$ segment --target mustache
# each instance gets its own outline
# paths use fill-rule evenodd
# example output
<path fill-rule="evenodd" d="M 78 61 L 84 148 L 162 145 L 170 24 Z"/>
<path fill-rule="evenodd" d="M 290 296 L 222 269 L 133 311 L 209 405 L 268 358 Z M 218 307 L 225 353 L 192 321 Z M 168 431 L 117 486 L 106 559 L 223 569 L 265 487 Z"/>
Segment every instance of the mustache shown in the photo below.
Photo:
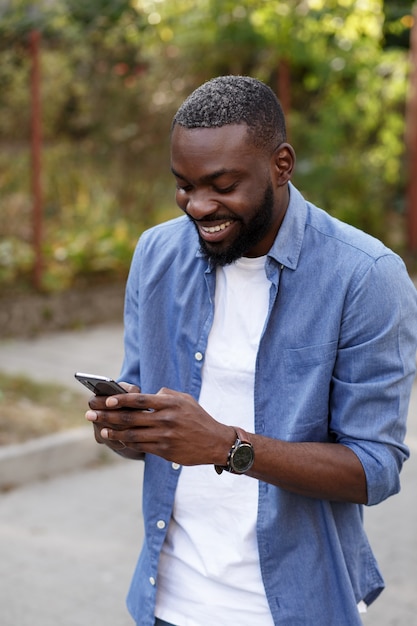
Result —
<path fill-rule="evenodd" d="M 185 211 L 186 216 L 194 223 L 199 223 L 203 222 L 206 223 L 224 221 L 241 221 L 240 219 L 235 216 L 215 215 L 210 215 L 206 217 L 202 218 L 195 218 L 190 215 Z"/>

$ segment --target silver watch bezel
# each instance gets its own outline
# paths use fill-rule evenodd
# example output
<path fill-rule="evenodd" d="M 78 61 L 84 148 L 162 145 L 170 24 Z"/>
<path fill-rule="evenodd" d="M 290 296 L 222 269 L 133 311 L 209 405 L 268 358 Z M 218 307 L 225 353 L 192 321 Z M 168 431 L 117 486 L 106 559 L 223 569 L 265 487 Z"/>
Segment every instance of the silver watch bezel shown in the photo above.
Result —
<path fill-rule="evenodd" d="M 252 444 L 247 442 L 243 442 L 239 439 L 238 439 L 230 452 L 228 460 L 228 465 L 229 471 L 234 472 L 232 473 L 242 474 L 248 471 L 252 467 L 254 460 L 254 450 Z M 235 463 L 235 457 L 242 453 L 242 449 L 250 450 L 250 458 L 247 463 L 243 466 Z"/>

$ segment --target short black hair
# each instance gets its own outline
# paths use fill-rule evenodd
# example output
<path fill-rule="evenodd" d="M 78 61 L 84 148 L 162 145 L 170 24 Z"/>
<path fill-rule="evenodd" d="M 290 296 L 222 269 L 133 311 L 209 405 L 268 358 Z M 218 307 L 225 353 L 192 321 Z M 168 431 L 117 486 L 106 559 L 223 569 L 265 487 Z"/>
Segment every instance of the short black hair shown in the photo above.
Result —
<path fill-rule="evenodd" d="M 281 143 L 286 141 L 286 131 L 285 118 L 279 100 L 269 86 L 257 79 L 246 76 L 229 75 L 217 77 L 201 85 L 184 101 L 173 118 L 172 130 L 177 123 L 186 128 L 208 128 L 219 127 L 230 124 L 246 124 L 252 141 L 258 147 L 273 150 Z"/>

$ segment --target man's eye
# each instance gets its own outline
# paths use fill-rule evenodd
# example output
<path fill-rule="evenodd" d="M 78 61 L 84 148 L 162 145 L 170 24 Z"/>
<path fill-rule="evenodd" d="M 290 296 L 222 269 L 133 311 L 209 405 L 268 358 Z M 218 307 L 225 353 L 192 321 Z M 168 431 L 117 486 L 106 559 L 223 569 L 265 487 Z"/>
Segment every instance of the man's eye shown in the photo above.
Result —
<path fill-rule="evenodd" d="M 215 191 L 220 194 L 224 194 L 231 193 L 236 187 L 237 183 L 233 183 L 233 184 L 226 187 L 215 187 Z"/>
<path fill-rule="evenodd" d="M 177 191 L 185 193 L 189 192 L 191 190 L 191 186 L 187 185 L 183 185 L 177 184 L 176 187 Z"/>

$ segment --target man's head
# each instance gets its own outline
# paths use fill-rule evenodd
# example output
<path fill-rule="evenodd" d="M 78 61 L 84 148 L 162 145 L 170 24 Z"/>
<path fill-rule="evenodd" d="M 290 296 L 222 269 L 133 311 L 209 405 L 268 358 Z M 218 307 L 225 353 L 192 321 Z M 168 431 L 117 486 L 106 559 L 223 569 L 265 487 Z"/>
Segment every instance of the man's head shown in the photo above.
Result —
<path fill-rule="evenodd" d="M 275 94 L 267 85 L 256 79 L 250 77 L 229 75 L 215 78 L 205 83 L 195 90 L 184 102 L 178 110 L 173 120 L 172 129 L 177 123 L 186 128 L 213 128 L 233 124 L 246 124 L 250 138 L 257 147 L 273 150 L 280 144 L 286 141 L 286 128 L 284 115 L 280 104 Z"/>
<path fill-rule="evenodd" d="M 213 263 L 222 265 L 230 263 L 242 256 L 259 256 L 267 254 L 279 229 L 289 201 L 288 182 L 291 176 L 295 158 L 294 151 L 285 141 L 285 121 L 279 102 L 271 89 L 259 81 L 249 77 L 227 76 L 214 79 L 202 85 L 187 98 L 174 117 L 171 138 L 171 167 L 177 182 L 176 202 L 194 223 L 198 233 L 202 251 Z"/>

